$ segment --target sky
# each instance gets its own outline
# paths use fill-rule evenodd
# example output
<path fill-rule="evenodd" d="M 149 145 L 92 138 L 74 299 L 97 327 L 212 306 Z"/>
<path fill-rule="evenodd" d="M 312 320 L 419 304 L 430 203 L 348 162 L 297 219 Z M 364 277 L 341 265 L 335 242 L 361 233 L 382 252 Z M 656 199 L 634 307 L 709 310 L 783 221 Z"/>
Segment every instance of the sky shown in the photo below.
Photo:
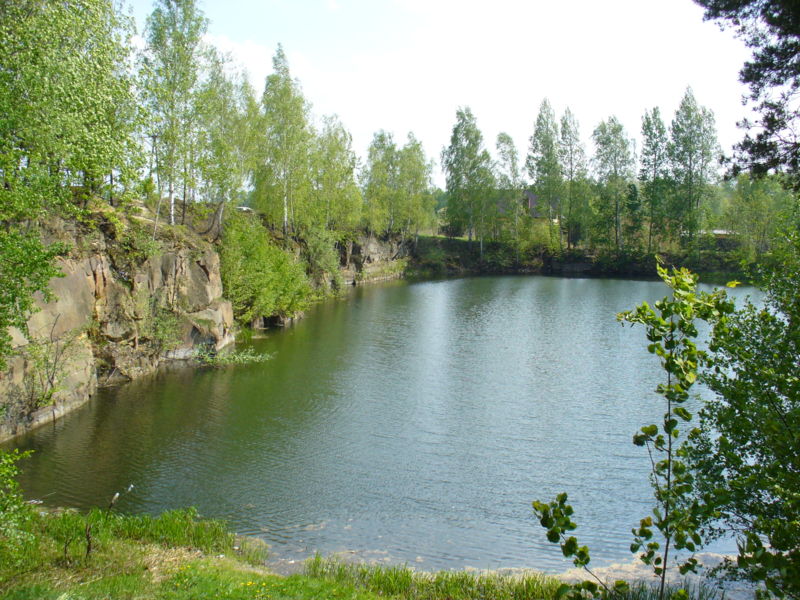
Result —
<path fill-rule="evenodd" d="M 297 78 L 318 122 L 323 115 L 336 114 L 353 136 L 353 150 L 363 158 L 374 133 L 382 129 L 392 133 L 400 146 L 410 131 L 421 141 L 429 158 L 435 159 L 434 182 L 444 188 L 444 177 L 439 168 L 441 150 L 449 143 L 457 107 L 470 106 L 484 137 L 485 146 L 494 154 L 498 132 L 511 134 L 523 162 L 540 104 L 547 97 L 559 117 L 568 106 L 577 118 L 588 153 L 592 154 L 591 133 L 600 121 L 614 115 L 621 120 L 629 137 L 639 138 L 643 112 L 658 105 L 668 126 L 688 85 L 700 104 L 714 111 L 720 145 L 726 153 L 743 135 L 735 124 L 749 113 L 741 101 L 747 90 L 738 80 L 738 72 L 750 53 L 732 33 L 702 19 L 703 9 L 690 0 L 482 0 L 198 0 L 198 5 L 210 22 L 206 40 L 232 56 L 247 72 L 256 90 L 261 91 L 278 43 L 283 45 L 292 75 Z M 153 0 L 129 0 L 141 33 Z"/>

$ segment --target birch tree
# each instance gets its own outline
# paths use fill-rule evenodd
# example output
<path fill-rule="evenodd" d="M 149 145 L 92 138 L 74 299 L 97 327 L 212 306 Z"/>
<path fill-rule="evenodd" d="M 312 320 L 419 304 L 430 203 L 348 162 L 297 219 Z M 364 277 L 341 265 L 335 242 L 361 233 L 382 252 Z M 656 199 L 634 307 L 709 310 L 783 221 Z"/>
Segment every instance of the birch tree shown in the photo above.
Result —
<path fill-rule="evenodd" d="M 432 169 L 432 164 L 426 157 L 421 143 L 413 134 L 409 132 L 406 144 L 401 148 L 398 154 L 398 185 L 401 202 L 400 212 L 401 220 L 401 229 L 405 236 L 413 232 L 416 237 L 420 229 L 432 223 L 433 212 L 430 193 L 430 184 Z"/>
<path fill-rule="evenodd" d="M 509 134 L 502 132 L 498 135 L 496 142 L 496 150 L 498 158 L 495 166 L 496 170 L 496 181 L 500 195 L 498 201 L 503 203 L 503 209 L 506 213 L 510 213 L 511 227 L 511 236 L 514 243 L 518 248 L 520 237 L 520 229 L 525 217 L 523 201 L 524 182 L 519 162 L 518 152 L 513 140 Z"/>
<path fill-rule="evenodd" d="M 273 73 L 267 77 L 262 98 L 262 108 L 264 115 L 264 128 L 260 164 L 256 176 L 256 195 L 258 207 L 274 222 L 280 222 L 285 236 L 296 227 L 297 221 L 302 215 L 310 195 L 310 158 L 313 139 L 313 132 L 309 119 L 310 107 L 303 95 L 298 82 L 292 78 L 283 48 L 279 45 L 273 60 Z"/>
<path fill-rule="evenodd" d="M 562 242 L 560 231 L 562 219 L 562 206 L 563 182 L 561 166 L 559 158 L 559 136 L 558 123 L 549 101 L 545 98 L 542 102 L 537 117 L 526 161 L 526 167 L 533 186 L 533 190 L 539 200 L 547 207 L 551 240 L 561 246 Z"/>
<path fill-rule="evenodd" d="M 599 124 L 592 134 L 595 147 L 595 167 L 601 187 L 602 202 L 600 216 L 604 223 L 612 222 L 614 246 L 619 251 L 623 246 L 622 228 L 624 215 L 624 205 L 628 189 L 627 185 L 632 177 L 633 163 L 631 141 L 627 136 L 622 125 L 614 115 Z"/>
<path fill-rule="evenodd" d="M 641 183 L 642 193 L 648 216 L 647 249 L 648 253 L 652 252 L 654 233 L 664 230 L 668 196 L 671 186 L 669 163 L 667 129 L 660 115 L 660 111 L 658 107 L 646 112 L 642 120 L 642 146 L 639 179 Z"/>
<path fill-rule="evenodd" d="M 147 45 L 143 58 L 143 91 L 146 105 L 149 109 L 152 126 L 150 134 L 156 156 L 156 168 L 160 193 L 166 183 L 169 206 L 169 223 L 175 224 L 175 192 L 182 180 L 184 185 L 195 167 L 192 151 L 195 133 L 194 126 L 196 121 L 195 102 L 203 46 L 202 37 L 207 29 L 207 21 L 193 0 L 156 0 L 156 7 L 147 19 L 146 32 Z M 186 203 L 186 191 L 184 187 L 184 199 Z"/>
<path fill-rule="evenodd" d="M 568 248 L 576 244 L 585 232 L 586 226 L 589 216 L 589 188 L 587 178 L 587 161 L 584 147 L 580 139 L 579 124 L 568 107 L 562 117 L 560 125 L 559 155 L 563 178 L 564 200 L 563 228 L 566 232 Z"/>
<path fill-rule="evenodd" d="M 670 139 L 668 147 L 672 176 L 677 187 L 671 212 L 674 220 L 682 232 L 692 238 L 700 226 L 700 208 L 703 201 L 708 196 L 709 186 L 716 178 L 716 159 L 719 153 L 714 116 L 710 110 L 698 105 L 691 88 L 688 87 L 670 126 Z"/>
<path fill-rule="evenodd" d="M 469 107 L 457 109 L 456 122 L 452 131 L 450 143 L 442 152 L 442 165 L 445 171 L 448 196 L 447 216 L 452 228 L 466 230 L 470 241 L 476 236 L 480 242 L 480 252 L 482 257 L 487 213 L 494 185 L 490 155 L 483 145 L 483 136 L 477 126 L 476 120 Z"/>
<path fill-rule="evenodd" d="M 84 201 L 101 191 L 106 180 L 110 192 L 112 175 L 135 163 L 133 97 L 127 69 L 130 24 L 116 16 L 110 0 L 76 0 L 72 2 L 0 2 L 0 221 L 4 232 L 0 236 L 0 369 L 11 348 L 8 327 L 16 326 L 24 332 L 26 320 L 33 307 L 33 292 L 46 292 L 48 280 L 57 274 L 53 259 L 62 249 L 57 243 L 45 248 L 37 229 L 37 221 L 47 213 L 70 212 L 75 208 L 69 201 L 75 193 Z"/>
<path fill-rule="evenodd" d="M 352 149 L 352 137 L 336 117 L 326 117 L 323 121 L 323 129 L 315 139 L 312 157 L 312 182 L 314 226 L 330 230 L 353 230 L 360 223 L 362 196 L 355 179 L 355 173 L 358 160 Z"/>
<path fill-rule="evenodd" d="M 363 177 L 365 222 L 368 229 L 373 232 L 380 233 L 393 230 L 397 213 L 398 199 L 398 182 L 399 160 L 397 148 L 391 133 L 381 130 L 374 134 L 373 139 L 368 150 L 367 162 Z"/>

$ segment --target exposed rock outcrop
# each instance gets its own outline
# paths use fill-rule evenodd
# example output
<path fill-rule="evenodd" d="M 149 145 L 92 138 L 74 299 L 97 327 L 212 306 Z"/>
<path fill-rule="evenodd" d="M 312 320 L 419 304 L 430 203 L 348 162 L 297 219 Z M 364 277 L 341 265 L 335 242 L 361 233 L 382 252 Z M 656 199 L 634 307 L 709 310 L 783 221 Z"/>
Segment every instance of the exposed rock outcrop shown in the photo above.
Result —
<path fill-rule="evenodd" d="M 63 414 L 88 400 L 100 385 L 129 380 L 154 371 L 163 360 L 189 358 L 199 346 L 219 349 L 233 341 L 233 316 L 231 304 L 223 299 L 219 258 L 211 245 L 198 238 L 183 237 L 180 241 L 160 239 L 160 248 L 152 245 L 149 257 L 141 253 L 138 259 L 131 258 L 130 248 L 119 247 L 123 240 L 119 229 L 134 230 L 143 226 L 132 221 L 128 225 L 115 218 L 116 226 L 82 231 L 72 222 L 49 223 L 44 236 L 51 242 L 65 242 L 73 249 L 59 263 L 63 276 L 50 281 L 53 298 L 49 303 L 40 295 L 35 302 L 39 309 L 28 318 L 28 340 L 18 331 L 11 331 L 15 353 L 8 361 L 8 369 L 0 375 L 0 441 Z"/>
<path fill-rule="evenodd" d="M 362 283 L 393 279 L 402 276 L 405 263 L 404 259 L 408 257 L 410 253 L 407 240 L 397 237 L 391 237 L 387 239 L 380 239 L 372 234 L 359 236 L 356 240 L 347 243 L 342 254 L 342 263 L 341 274 L 345 285 L 356 285 Z"/>

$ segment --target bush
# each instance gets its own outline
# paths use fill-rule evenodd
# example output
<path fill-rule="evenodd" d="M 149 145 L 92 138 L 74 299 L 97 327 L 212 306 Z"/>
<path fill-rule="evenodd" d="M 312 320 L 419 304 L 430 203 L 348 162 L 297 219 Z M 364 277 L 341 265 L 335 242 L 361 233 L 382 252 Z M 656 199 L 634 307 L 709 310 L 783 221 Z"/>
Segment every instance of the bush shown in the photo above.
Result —
<path fill-rule="evenodd" d="M 339 270 L 340 262 L 340 256 L 336 246 L 336 240 L 332 232 L 325 230 L 309 230 L 306 234 L 306 249 L 311 272 L 316 280 L 326 282 L 331 281 L 335 290 L 342 287 L 342 278 Z"/>
<path fill-rule="evenodd" d="M 220 255 L 225 296 L 232 301 L 235 316 L 239 322 L 247 323 L 258 317 L 281 316 L 291 316 L 304 309 L 312 292 L 303 266 L 290 254 L 274 245 L 270 240 L 267 231 L 254 219 L 247 215 L 234 214 L 225 224 Z"/>
<path fill-rule="evenodd" d="M 29 525 L 32 518 L 32 511 L 29 505 L 24 501 L 16 479 L 18 472 L 17 462 L 30 453 L 21 453 L 16 449 L 11 452 L 0 451 L 0 564 L 12 566 L 16 564 L 21 560 L 24 549 L 32 543 L 33 537 L 29 530 Z"/>
<path fill-rule="evenodd" d="M 797 425 L 800 421 L 800 381 L 797 370 L 800 362 L 800 302 L 798 292 L 800 281 L 800 236 L 796 231 L 787 236 L 786 246 L 777 253 L 781 260 L 761 274 L 766 295 L 765 306 L 759 308 L 748 301 L 728 322 L 718 323 L 713 332 L 710 347 L 714 352 L 715 364 L 704 373 L 704 383 L 717 395 L 701 412 L 702 429 L 693 436 L 692 456 L 699 497 L 711 504 L 711 514 L 718 518 L 709 524 L 716 533 L 732 532 L 737 537 L 739 552 L 736 564 L 728 565 L 730 575 L 763 584 L 770 594 L 779 597 L 800 598 L 800 440 Z"/>

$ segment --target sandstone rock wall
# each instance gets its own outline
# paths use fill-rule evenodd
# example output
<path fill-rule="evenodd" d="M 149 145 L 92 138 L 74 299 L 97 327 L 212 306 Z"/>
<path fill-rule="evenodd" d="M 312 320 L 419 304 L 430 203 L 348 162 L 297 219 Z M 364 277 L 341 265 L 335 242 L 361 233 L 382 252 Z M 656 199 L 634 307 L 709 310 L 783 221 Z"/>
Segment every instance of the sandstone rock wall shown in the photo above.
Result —
<path fill-rule="evenodd" d="M 51 230 L 52 240 L 71 241 L 74 248 L 85 246 L 59 262 L 64 276 L 51 280 L 50 287 L 55 299 L 47 303 L 41 295 L 36 302 L 39 308 L 28 320 L 29 340 L 18 331 L 11 330 L 15 352 L 9 360 L 6 372 L 0 374 L 0 440 L 13 436 L 42 423 L 58 417 L 88 400 L 100 385 L 125 381 L 154 371 L 163 360 L 189 358 L 198 346 L 219 349 L 233 341 L 233 316 L 231 304 L 222 297 L 219 257 L 210 245 L 199 241 L 193 244 L 163 244 L 163 249 L 137 264 L 115 262 L 114 241 L 95 234 L 89 243 L 65 223 Z"/>

